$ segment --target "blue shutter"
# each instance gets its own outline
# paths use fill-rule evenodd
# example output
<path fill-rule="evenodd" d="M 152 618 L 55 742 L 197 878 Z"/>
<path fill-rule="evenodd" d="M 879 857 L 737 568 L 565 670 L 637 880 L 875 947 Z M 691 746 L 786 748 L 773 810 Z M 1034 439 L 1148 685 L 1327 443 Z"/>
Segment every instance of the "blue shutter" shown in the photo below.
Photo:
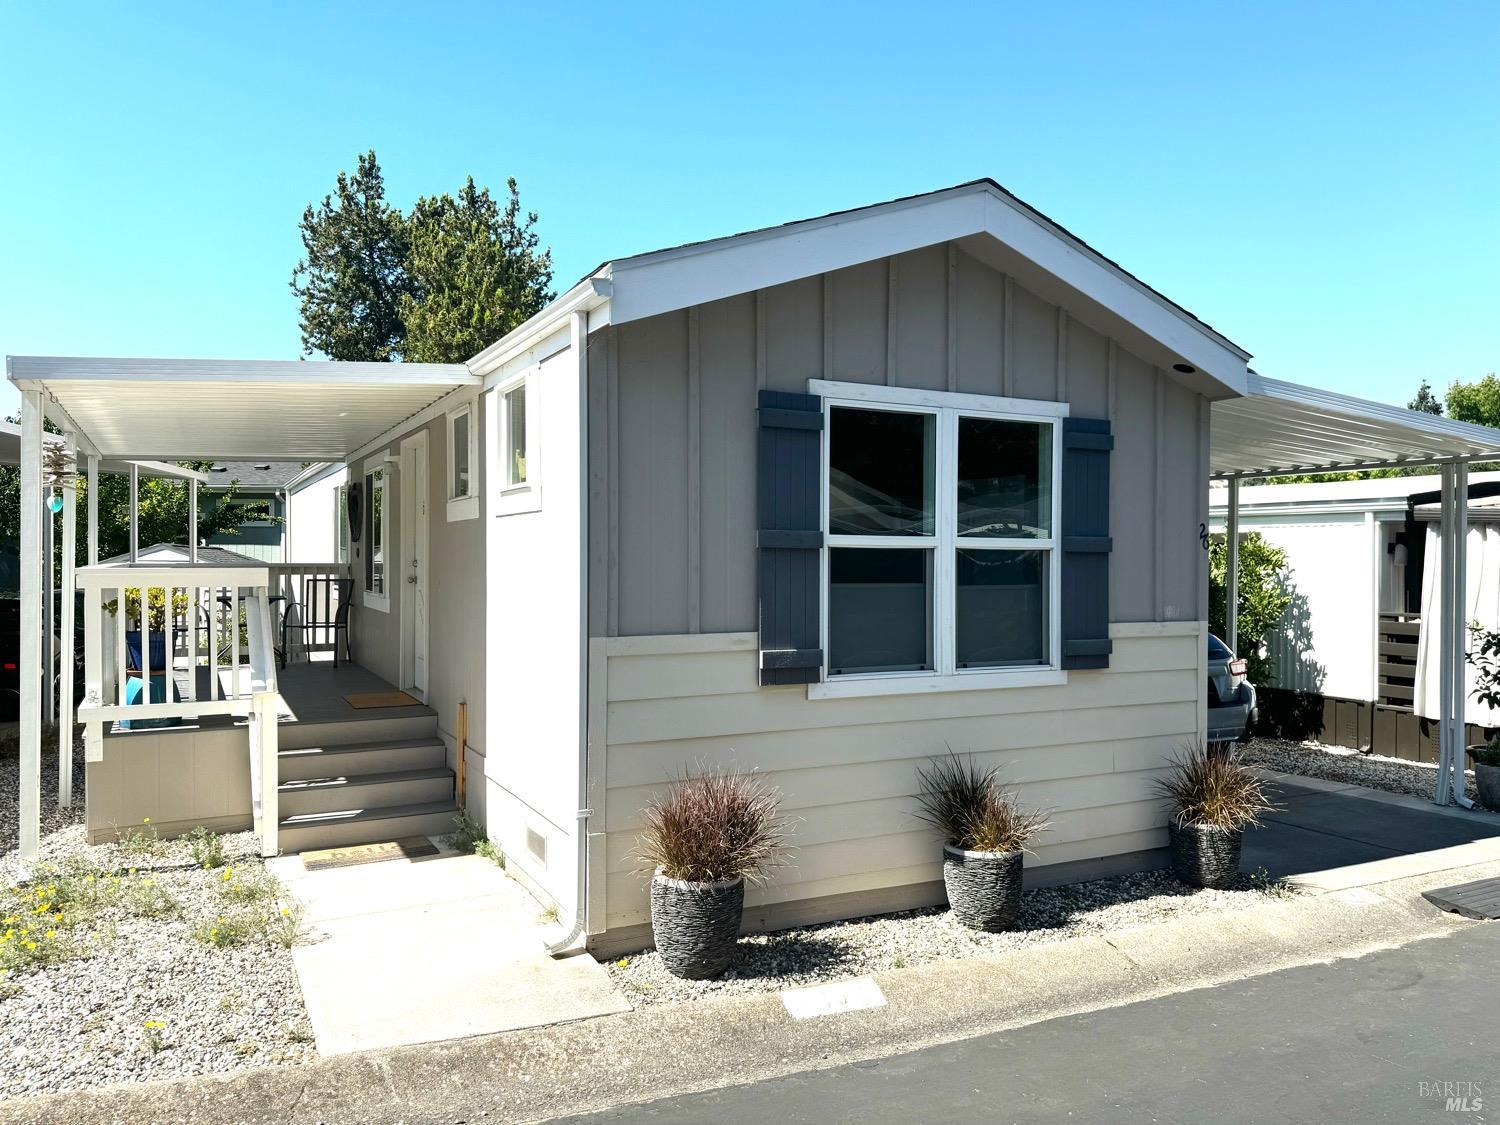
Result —
<path fill-rule="evenodd" d="M 1114 443 L 1108 419 L 1064 418 L 1063 423 L 1061 526 L 1061 667 L 1065 669 L 1107 669 L 1112 646 L 1109 637 L 1109 564 L 1112 542 L 1109 531 L 1110 454 Z"/>
<path fill-rule="evenodd" d="M 819 682 L 823 660 L 820 639 L 821 458 L 822 402 L 818 396 L 762 390 L 759 394 L 758 473 L 758 566 L 760 681 L 763 686 Z"/>

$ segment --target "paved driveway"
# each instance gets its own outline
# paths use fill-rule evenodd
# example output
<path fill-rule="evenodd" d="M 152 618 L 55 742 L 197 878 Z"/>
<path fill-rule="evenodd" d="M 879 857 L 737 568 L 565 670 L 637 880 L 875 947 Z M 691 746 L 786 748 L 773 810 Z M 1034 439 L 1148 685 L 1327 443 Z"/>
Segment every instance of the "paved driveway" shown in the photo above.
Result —
<path fill-rule="evenodd" d="M 1241 867 L 1250 872 L 1262 867 L 1271 877 L 1310 877 L 1304 881 L 1327 885 L 1324 873 L 1357 865 L 1382 863 L 1368 874 L 1390 879 L 1417 863 L 1431 871 L 1434 858 L 1429 853 L 1460 849 L 1452 855 L 1454 866 L 1500 856 L 1500 815 L 1438 807 L 1421 799 L 1378 792 L 1355 786 L 1284 775 L 1268 775 L 1276 811 L 1263 817 L 1264 825 L 1247 833 Z M 1354 885 L 1352 875 L 1340 885 Z"/>

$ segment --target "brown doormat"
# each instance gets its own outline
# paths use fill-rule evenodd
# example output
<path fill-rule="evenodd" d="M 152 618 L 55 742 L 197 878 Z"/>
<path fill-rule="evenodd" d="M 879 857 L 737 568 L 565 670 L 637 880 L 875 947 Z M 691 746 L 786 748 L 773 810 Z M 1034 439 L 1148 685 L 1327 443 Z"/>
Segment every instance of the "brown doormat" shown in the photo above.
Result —
<path fill-rule="evenodd" d="M 413 706 L 422 706 L 420 701 L 404 691 L 354 693 L 343 696 L 344 701 L 354 709 L 368 709 Z"/>
<path fill-rule="evenodd" d="M 439 850 L 427 837 L 409 837 L 393 841 L 300 853 L 304 868 L 310 871 L 351 866 L 400 859 L 409 859 L 439 855 Z"/>

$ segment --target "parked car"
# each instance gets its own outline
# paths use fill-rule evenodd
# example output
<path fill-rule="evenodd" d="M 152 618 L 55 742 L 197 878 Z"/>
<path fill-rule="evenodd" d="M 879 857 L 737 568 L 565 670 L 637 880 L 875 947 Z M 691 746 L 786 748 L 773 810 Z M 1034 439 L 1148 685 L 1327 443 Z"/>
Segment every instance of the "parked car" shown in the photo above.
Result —
<path fill-rule="evenodd" d="M 1210 633 L 1208 640 L 1207 716 L 1207 740 L 1211 742 L 1248 742 L 1257 718 L 1257 700 L 1255 687 L 1248 681 L 1246 660 L 1236 657 L 1222 640 Z"/>
<path fill-rule="evenodd" d="M 0 595 L 0 721 L 15 721 L 19 719 L 20 600 L 15 595 Z M 82 699 L 85 682 L 83 648 L 82 597 L 79 593 L 76 603 L 75 621 L 74 699 Z M 56 597 L 59 614 L 62 596 L 59 591 Z M 54 690 L 58 690 L 59 682 L 54 673 Z"/>

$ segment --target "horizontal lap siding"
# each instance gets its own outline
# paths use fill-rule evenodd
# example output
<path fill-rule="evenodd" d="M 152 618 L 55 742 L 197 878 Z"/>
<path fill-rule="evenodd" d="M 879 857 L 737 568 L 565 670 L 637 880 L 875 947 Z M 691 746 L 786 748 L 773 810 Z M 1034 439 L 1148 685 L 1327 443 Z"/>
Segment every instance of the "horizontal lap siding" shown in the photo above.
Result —
<path fill-rule="evenodd" d="M 1039 865 L 1141 850 L 1164 844 L 1163 818 L 1152 788 L 1168 755 L 1195 735 L 1201 710 L 1200 635 L 1194 626 L 1167 627 L 1160 635 L 1139 635 L 1149 626 L 1116 630 L 1114 667 L 1105 672 L 1074 672 L 1066 686 L 840 700 L 807 700 L 804 688 L 757 688 L 753 633 L 683 638 L 695 651 L 671 652 L 675 638 L 619 640 L 607 665 L 605 845 L 606 926 L 613 930 L 647 921 L 646 884 L 634 871 L 639 810 L 662 783 L 695 762 L 754 769 L 783 794 L 784 809 L 794 821 L 795 862 L 768 886 L 751 892 L 749 902 L 769 903 L 918 884 L 941 878 L 936 840 L 913 815 L 916 768 L 946 747 L 1000 764 L 1028 803 L 1053 810 L 1051 827 L 1038 839 L 1028 864 Z"/>

